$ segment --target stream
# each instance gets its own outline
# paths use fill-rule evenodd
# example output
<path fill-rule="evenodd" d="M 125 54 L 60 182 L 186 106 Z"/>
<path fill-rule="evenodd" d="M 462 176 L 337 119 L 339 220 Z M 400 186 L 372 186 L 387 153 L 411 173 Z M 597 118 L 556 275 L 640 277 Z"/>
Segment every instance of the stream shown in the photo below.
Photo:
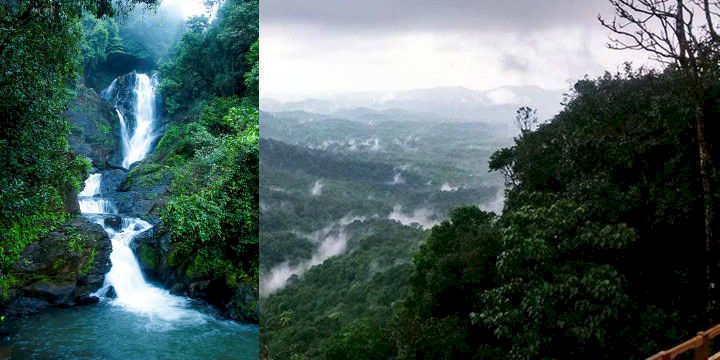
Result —
<path fill-rule="evenodd" d="M 78 197 L 82 214 L 105 228 L 112 242 L 111 269 L 106 275 L 103 287 L 94 294 L 102 300 L 96 305 L 63 309 L 53 309 L 34 316 L 17 320 L 9 325 L 11 336 L 0 340 L 0 351 L 3 347 L 11 350 L 13 359 L 258 359 L 258 326 L 221 319 L 212 308 L 202 302 L 173 294 L 146 281 L 130 245 L 136 235 L 153 227 L 148 221 L 119 214 L 109 195 L 102 192 L 103 173 L 97 172 L 90 175 Z M 157 136 L 155 126 L 155 91 L 156 79 L 145 74 L 135 74 L 133 91 L 134 107 L 133 112 L 134 122 L 127 124 L 128 116 L 116 107 L 121 133 L 122 167 L 128 168 L 148 155 Z M 119 227 L 106 225 L 105 218 L 118 216 L 122 219 Z M 116 86 L 114 81 L 102 94 L 111 94 Z M 108 289 L 114 289 L 114 296 L 108 296 Z"/>

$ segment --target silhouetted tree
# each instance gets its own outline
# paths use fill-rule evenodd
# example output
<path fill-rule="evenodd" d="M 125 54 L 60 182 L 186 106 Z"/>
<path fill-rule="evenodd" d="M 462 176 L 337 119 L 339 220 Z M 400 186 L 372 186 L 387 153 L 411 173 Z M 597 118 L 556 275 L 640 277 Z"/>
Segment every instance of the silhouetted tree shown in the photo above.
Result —
<path fill-rule="evenodd" d="M 704 222 L 707 284 L 708 288 L 707 309 L 710 321 L 715 320 L 717 287 L 720 282 L 719 259 L 716 241 L 713 232 L 714 222 L 714 206 L 713 195 L 715 191 L 714 168 L 706 128 L 705 104 L 706 100 L 706 81 L 717 78 L 718 63 L 717 58 L 720 39 L 714 26 L 714 21 L 719 15 L 720 4 L 706 0 L 609 0 L 615 11 L 615 17 L 610 21 L 599 15 L 600 23 L 615 34 L 608 45 L 611 49 L 624 50 L 640 50 L 648 52 L 658 61 L 679 69 L 686 79 L 688 92 L 692 100 L 698 149 L 699 171 L 703 192 Z M 698 24 L 696 19 L 700 16 L 704 17 L 704 24 Z"/>
<path fill-rule="evenodd" d="M 537 110 L 527 106 L 523 106 L 517 109 L 515 119 L 517 125 L 521 132 L 521 136 L 531 131 L 536 127 L 538 123 Z"/>

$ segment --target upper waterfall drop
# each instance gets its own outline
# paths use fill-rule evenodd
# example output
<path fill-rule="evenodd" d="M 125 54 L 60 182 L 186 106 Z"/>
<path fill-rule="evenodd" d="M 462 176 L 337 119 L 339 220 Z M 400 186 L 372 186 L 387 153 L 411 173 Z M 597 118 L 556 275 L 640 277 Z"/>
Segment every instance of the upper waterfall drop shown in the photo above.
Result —
<path fill-rule="evenodd" d="M 127 169 L 133 164 L 145 158 L 149 152 L 156 137 L 154 131 L 155 109 L 156 100 L 155 93 L 155 87 L 158 79 L 154 76 L 151 78 L 146 74 L 141 74 L 135 73 L 134 95 L 135 97 L 135 126 L 132 132 L 127 130 L 127 124 L 122 115 L 120 115 L 121 121 L 121 133 L 123 145 L 123 157 L 122 166 Z"/>

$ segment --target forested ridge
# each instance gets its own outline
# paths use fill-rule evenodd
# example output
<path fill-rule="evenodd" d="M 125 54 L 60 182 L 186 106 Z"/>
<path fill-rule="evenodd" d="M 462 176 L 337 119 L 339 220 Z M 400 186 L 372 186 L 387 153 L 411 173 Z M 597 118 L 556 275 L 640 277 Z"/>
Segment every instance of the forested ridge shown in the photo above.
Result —
<path fill-rule="evenodd" d="M 310 271 L 303 280 L 291 285 L 285 292 L 269 298 L 265 307 L 269 359 L 295 352 L 295 357 L 360 358 L 578 358 L 641 358 L 685 340 L 709 324 L 704 304 L 704 271 L 703 258 L 701 189 L 696 176 L 694 132 L 681 77 L 674 69 L 663 72 L 630 71 L 576 83 L 564 110 L 549 122 L 516 138 L 515 146 L 496 152 L 490 163 L 495 170 L 506 169 L 509 185 L 505 209 L 500 217 L 473 207 L 456 209 L 444 223 L 433 228 L 415 256 L 407 281 L 408 291 L 391 302 L 368 300 L 367 309 L 390 303 L 392 311 L 379 316 L 369 309 L 346 317 L 330 316 L 324 320 L 341 327 L 336 335 L 317 336 L 304 330 L 310 325 L 302 318 L 317 316 L 338 305 L 303 307 L 311 290 L 316 302 L 344 303 L 345 290 L 336 274 L 355 271 L 360 254 L 344 255 Z M 406 277 L 396 272 L 396 279 L 376 278 L 366 292 L 379 294 L 389 284 Z M 720 99 L 716 82 L 705 105 L 710 116 L 716 116 Z M 720 139 L 717 127 L 709 127 L 710 139 Z M 394 233 L 385 231 L 385 237 L 392 239 Z"/>
<path fill-rule="evenodd" d="M 0 203 L 0 288 L 2 309 L 15 301 L 29 283 L 56 279 L 57 266 L 44 276 L 17 272 L 24 249 L 74 219 L 79 211 L 76 198 L 89 171 L 117 171 L 118 177 L 119 205 L 138 215 L 149 216 L 156 228 L 136 243 L 140 263 L 156 281 L 173 288 L 175 292 L 203 299 L 217 306 L 223 315 L 239 320 L 258 321 L 256 308 L 258 240 L 258 100 L 258 1 L 230 0 L 207 3 L 218 8 L 212 19 L 202 15 L 186 20 L 158 12 L 159 1 L 64 0 L 60 1 L 8 1 L 0 5 L 0 45 L 2 69 L 0 76 L 0 112 L 3 116 L 0 150 L 3 154 Z M 158 73 L 161 134 L 153 154 L 131 168 L 126 178 L 118 169 L 119 129 L 117 117 L 111 107 L 102 104 L 101 93 L 116 78 L 132 72 Z M 194 293 L 187 287 L 193 283 L 205 284 L 203 288 L 193 285 Z M 158 253 L 156 246 L 162 241 L 164 253 Z"/>
<path fill-rule="evenodd" d="M 488 159 L 491 170 L 501 172 L 506 178 L 506 201 L 501 215 L 482 211 L 475 206 L 458 208 L 420 239 L 417 251 L 409 247 L 413 265 L 387 278 L 385 272 L 366 272 L 372 268 L 362 252 L 344 254 L 326 261 L 263 302 L 263 356 L 269 359 L 289 358 L 370 359 L 388 358 L 481 359 L 566 359 L 587 358 L 610 359 L 641 359 L 682 342 L 717 322 L 717 312 L 707 304 L 718 300 L 708 291 L 707 262 L 713 259 L 707 251 L 705 228 L 706 204 L 698 156 L 697 95 L 688 90 L 688 70 L 680 63 L 658 70 L 634 69 L 629 65 L 621 72 L 577 81 L 567 96 L 563 110 L 549 121 L 540 123 L 531 109 L 521 108 L 516 119 L 521 131 L 512 146 L 499 149 Z M 701 108 L 707 121 L 703 131 L 713 159 L 717 159 L 720 128 L 714 121 L 720 113 L 720 86 L 713 57 L 703 59 Z M 381 244 L 368 241 L 378 251 L 375 260 L 383 258 L 383 249 L 414 238 L 385 230 Z M 365 308 L 352 307 L 352 292 L 362 285 Z M 311 330 L 306 318 L 312 318 L 318 326 Z M 711 183 L 717 183 L 717 173 L 711 172 Z"/>

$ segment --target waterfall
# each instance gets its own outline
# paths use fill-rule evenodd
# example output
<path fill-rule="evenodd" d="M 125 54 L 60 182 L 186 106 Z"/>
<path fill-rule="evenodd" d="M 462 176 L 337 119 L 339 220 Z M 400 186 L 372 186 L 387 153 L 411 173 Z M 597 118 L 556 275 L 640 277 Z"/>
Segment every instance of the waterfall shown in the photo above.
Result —
<path fill-rule="evenodd" d="M 153 128 L 155 113 L 155 92 L 156 78 L 151 79 L 145 74 L 139 74 L 135 73 L 135 85 L 133 91 L 135 98 L 135 127 L 132 132 L 132 136 L 128 139 L 129 132 L 124 117 L 120 114 L 121 122 L 121 129 L 123 140 L 125 147 L 123 155 L 124 156 L 122 166 L 128 168 L 134 163 L 144 159 L 150 149 L 155 138 Z"/>
<path fill-rule="evenodd" d="M 176 323 L 180 321 L 195 323 L 206 321 L 206 316 L 189 308 L 190 302 L 187 298 L 172 295 L 168 291 L 150 284 L 145 280 L 138 262 L 130 246 L 134 238 L 139 234 L 152 228 L 151 224 L 140 218 L 122 217 L 121 226 L 115 228 L 105 224 L 105 219 L 118 213 L 112 202 L 102 196 L 102 173 L 93 173 L 86 181 L 82 192 L 78 195 L 81 211 L 103 227 L 111 239 L 112 247 L 110 258 L 112 264 L 111 269 L 106 275 L 104 286 L 93 295 L 103 297 L 111 286 L 115 289 L 116 298 L 109 301 L 131 312 L 148 316 L 150 320 Z M 115 105 L 121 131 L 123 160 L 122 164 L 125 168 L 145 158 L 149 152 L 155 137 L 153 128 L 155 112 L 155 79 L 150 79 L 146 74 L 134 74 L 134 107 L 135 125 L 133 131 L 129 131 L 125 116 Z M 120 95 L 115 94 L 118 86 L 116 78 L 102 94 L 107 101 Z"/>
<path fill-rule="evenodd" d="M 111 202 L 99 197 L 101 191 L 100 188 L 102 175 L 98 173 L 93 173 L 85 182 L 84 189 L 78 195 L 78 199 L 80 206 L 81 212 L 87 214 L 113 214 L 117 213 L 117 210 Z"/>
<path fill-rule="evenodd" d="M 130 140 L 127 129 L 127 125 L 123 114 L 116 108 L 115 110 L 118 117 L 120 126 L 121 134 L 121 148 L 123 156 L 123 159 L 125 159 L 127 153 L 130 146 Z M 125 168 L 124 160 L 123 161 L 123 165 Z"/>
<path fill-rule="evenodd" d="M 101 180 L 102 175 L 98 173 L 95 173 L 90 175 L 88 179 L 85 181 L 85 185 L 83 190 L 77 195 L 80 197 L 92 197 L 96 195 L 100 194 L 100 190 Z"/>
<path fill-rule="evenodd" d="M 102 91 L 101 90 L 101 94 L 100 94 L 102 98 L 109 99 L 112 95 L 116 88 L 117 84 L 117 79 L 114 79 L 108 87 Z"/>
<path fill-rule="evenodd" d="M 204 315 L 187 308 L 189 304 L 188 299 L 170 294 L 169 291 L 153 286 L 145 280 L 138 262 L 129 245 L 137 234 L 150 229 L 152 225 L 143 220 L 135 218 L 123 218 L 121 229 L 117 231 L 109 227 L 104 228 L 111 238 L 112 246 L 112 251 L 110 258 L 112 265 L 110 272 L 106 274 L 105 287 L 97 292 L 105 292 L 109 286 L 113 286 L 116 296 L 114 303 L 129 311 L 145 315 L 153 319 L 168 321 L 186 321 L 197 322 L 204 321 Z M 103 220 L 98 218 L 97 222 L 102 225 Z"/>

